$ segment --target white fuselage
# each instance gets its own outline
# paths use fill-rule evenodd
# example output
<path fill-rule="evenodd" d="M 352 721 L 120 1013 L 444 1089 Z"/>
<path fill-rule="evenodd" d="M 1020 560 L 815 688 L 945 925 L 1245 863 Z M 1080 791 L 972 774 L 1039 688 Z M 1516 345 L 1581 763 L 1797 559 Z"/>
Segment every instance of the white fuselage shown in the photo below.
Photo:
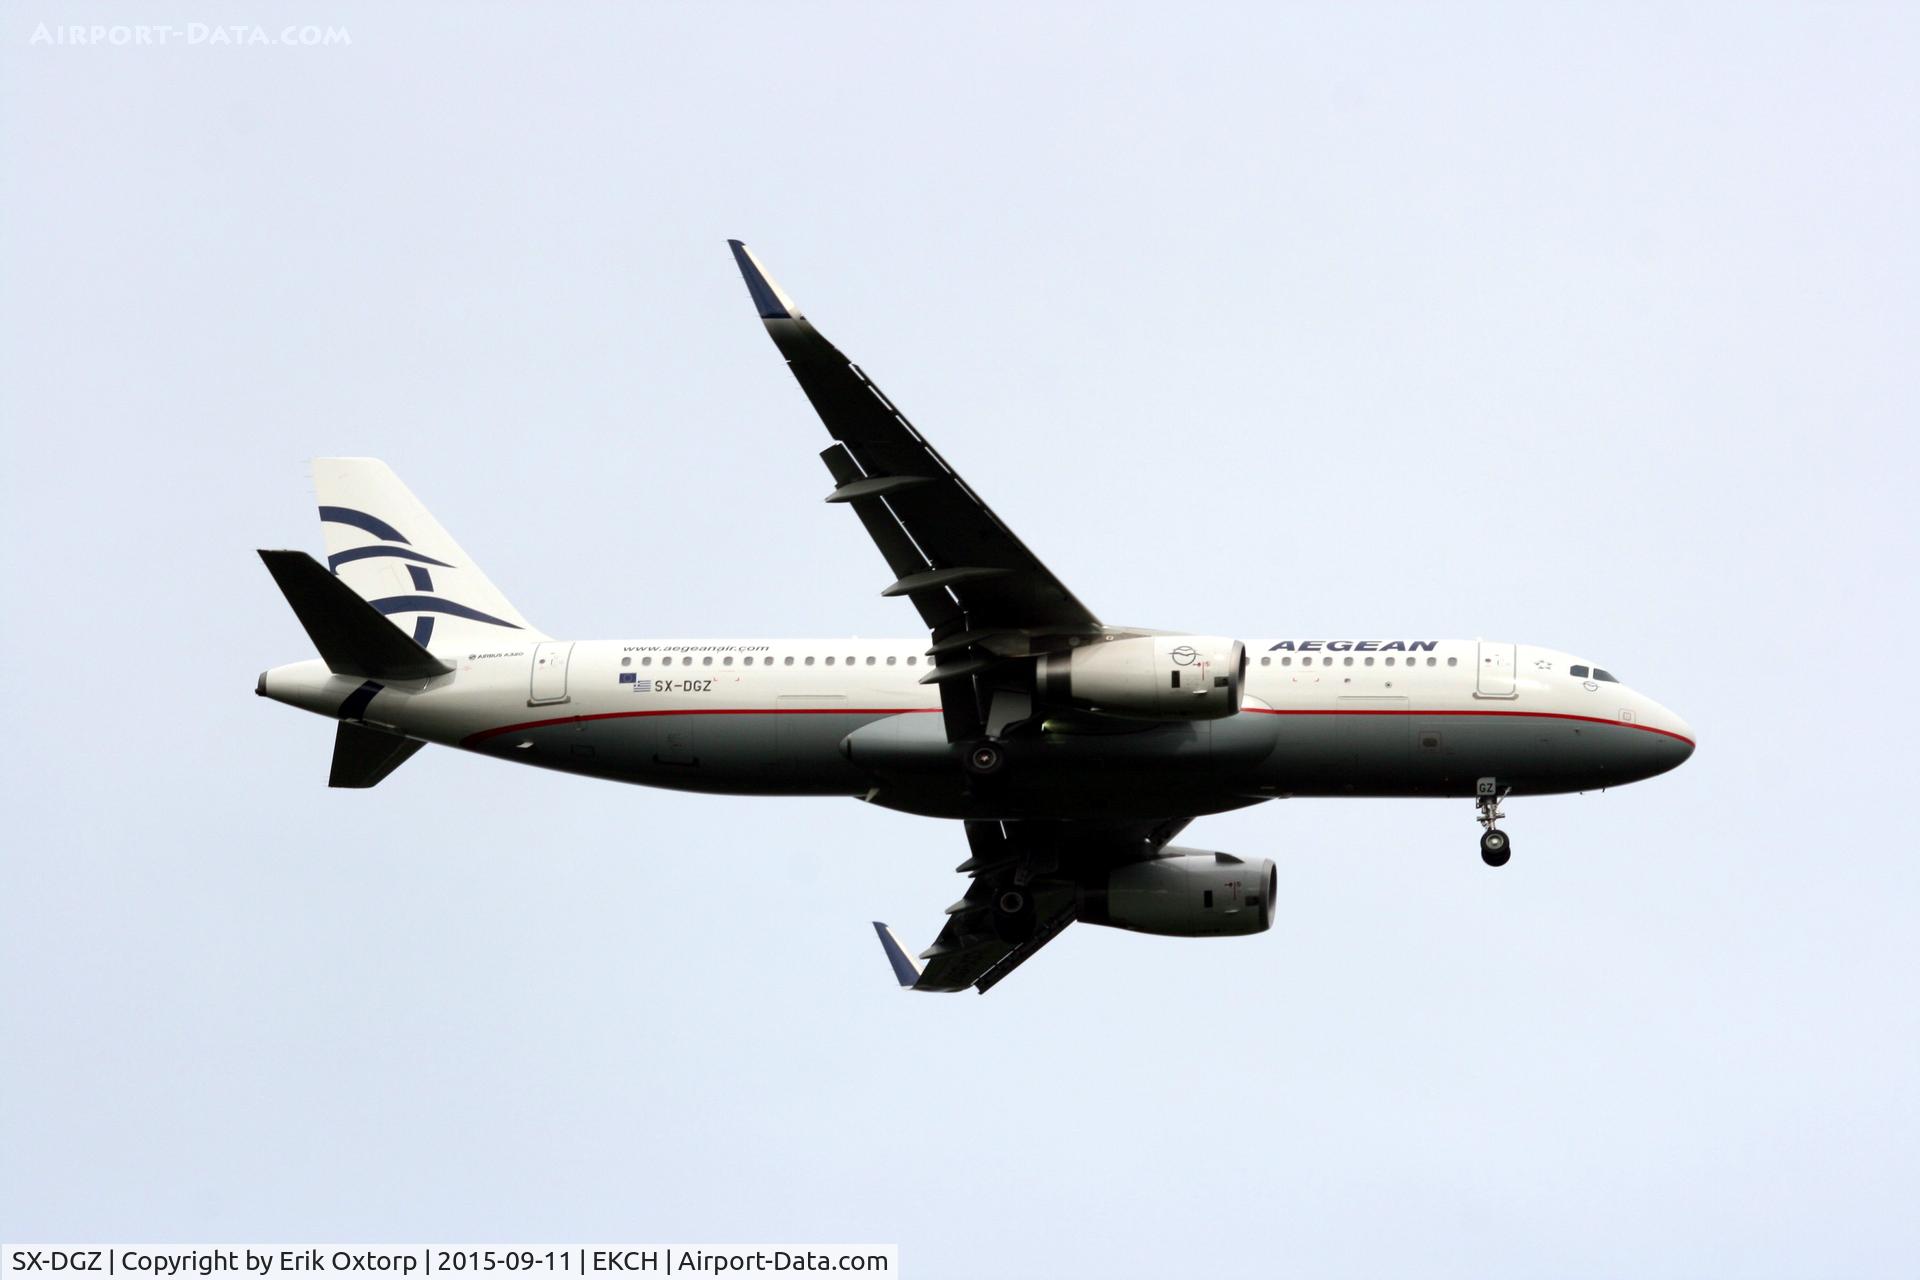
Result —
<path fill-rule="evenodd" d="M 414 682 L 371 682 L 331 673 L 318 660 L 277 668 L 261 677 L 261 694 L 330 717 L 357 694 L 355 718 L 423 740 L 557 769 L 657 786 L 723 793 L 856 795 L 946 817 L 978 812 L 920 776 L 945 747 L 939 689 L 919 682 L 930 670 L 923 640 L 544 641 L 441 656 L 455 668 L 445 676 Z M 1495 776 L 1531 793 L 1592 789 L 1665 772 L 1692 753 L 1693 731 L 1676 714 L 1568 654 L 1532 646 L 1476 641 L 1267 641 L 1250 641 L 1245 701 L 1239 715 L 1197 724 L 1135 723 L 1135 732 L 1087 736 L 1050 721 L 1036 738 L 1029 776 L 1083 808 L 1090 790 L 1146 788 L 1145 807 L 1163 811 L 1172 797 L 1190 793 L 1189 812 L 1207 812 L 1281 795 L 1465 795 L 1479 777 Z"/>

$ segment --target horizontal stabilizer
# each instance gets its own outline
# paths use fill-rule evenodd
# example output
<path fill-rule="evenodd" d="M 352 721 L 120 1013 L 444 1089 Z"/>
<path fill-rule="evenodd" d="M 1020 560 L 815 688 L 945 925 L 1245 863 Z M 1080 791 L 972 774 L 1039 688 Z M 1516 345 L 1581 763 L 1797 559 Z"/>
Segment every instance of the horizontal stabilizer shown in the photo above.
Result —
<path fill-rule="evenodd" d="M 260 550 L 260 556 L 329 669 L 337 674 L 387 680 L 419 680 L 445 674 L 453 669 L 435 657 L 304 551 Z"/>
<path fill-rule="evenodd" d="M 344 721 L 337 725 L 336 739 L 328 786 L 336 788 L 370 788 L 382 781 L 423 746 L 422 741 Z"/>
<path fill-rule="evenodd" d="M 903 988 L 913 988 L 921 976 L 921 969 L 901 944 L 890 928 L 884 923 L 874 921 L 874 926 L 898 981 Z"/>

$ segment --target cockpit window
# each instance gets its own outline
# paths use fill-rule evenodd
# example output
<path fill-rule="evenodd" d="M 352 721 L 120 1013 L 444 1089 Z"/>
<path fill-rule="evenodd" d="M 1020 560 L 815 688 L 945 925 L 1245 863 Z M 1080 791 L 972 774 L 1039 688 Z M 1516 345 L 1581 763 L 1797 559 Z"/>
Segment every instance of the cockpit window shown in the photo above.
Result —
<path fill-rule="evenodd" d="M 1593 676 L 1596 680 L 1604 682 L 1619 683 L 1616 677 L 1604 670 L 1595 668 L 1593 672 Z"/>
<path fill-rule="evenodd" d="M 1589 677 L 1589 667 L 1582 665 L 1569 666 L 1569 674 L 1571 677 L 1584 679 Z"/>

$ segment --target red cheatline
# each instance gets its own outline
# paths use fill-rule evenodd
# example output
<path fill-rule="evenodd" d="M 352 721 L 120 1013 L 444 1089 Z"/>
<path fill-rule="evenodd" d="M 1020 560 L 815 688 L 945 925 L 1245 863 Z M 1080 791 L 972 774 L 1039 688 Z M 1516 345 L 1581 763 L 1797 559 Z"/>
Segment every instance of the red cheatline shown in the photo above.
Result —
<path fill-rule="evenodd" d="M 678 715 L 882 715 L 936 713 L 940 708 L 832 708 L 707 708 L 655 709 L 567 716 L 520 723 L 480 731 L 463 738 L 461 745 L 466 746 L 503 734 L 565 724 L 612 719 Z"/>
<path fill-rule="evenodd" d="M 502 734 L 586 721 L 670 715 L 877 715 L 937 713 L 941 708 L 708 708 L 656 709 L 559 717 L 509 725 L 481 731 L 464 738 L 461 745 L 471 745 Z M 1244 707 L 1245 713 L 1275 715 L 1326 715 L 1472 716 L 1540 718 L 1582 722 L 1654 733 L 1694 746 L 1693 741 L 1678 733 L 1649 725 L 1567 713 L 1506 710 L 1290 709 Z"/>
<path fill-rule="evenodd" d="M 1694 742 L 1683 735 L 1650 725 L 1568 713 L 1485 709 L 1431 710 L 1367 709 L 1292 709 L 1243 707 L 1243 711 L 1254 714 L 1283 715 L 1387 715 L 1410 716 L 1473 716 L 1539 718 L 1584 722 L 1659 734 L 1693 746 Z"/>

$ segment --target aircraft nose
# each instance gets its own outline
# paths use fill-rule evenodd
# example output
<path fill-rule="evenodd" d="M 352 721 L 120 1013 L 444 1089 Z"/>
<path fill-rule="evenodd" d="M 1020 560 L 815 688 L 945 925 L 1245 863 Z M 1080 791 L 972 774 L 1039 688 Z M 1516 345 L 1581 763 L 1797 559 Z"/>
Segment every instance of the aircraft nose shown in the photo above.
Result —
<path fill-rule="evenodd" d="M 1675 763 L 1682 763 L 1694 753 L 1697 743 L 1697 735 L 1692 726 L 1680 716 L 1670 712 L 1666 714 L 1669 722 L 1668 728 L 1673 737 L 1675 745 L 1680 751 L 1679 760 Z"/>

